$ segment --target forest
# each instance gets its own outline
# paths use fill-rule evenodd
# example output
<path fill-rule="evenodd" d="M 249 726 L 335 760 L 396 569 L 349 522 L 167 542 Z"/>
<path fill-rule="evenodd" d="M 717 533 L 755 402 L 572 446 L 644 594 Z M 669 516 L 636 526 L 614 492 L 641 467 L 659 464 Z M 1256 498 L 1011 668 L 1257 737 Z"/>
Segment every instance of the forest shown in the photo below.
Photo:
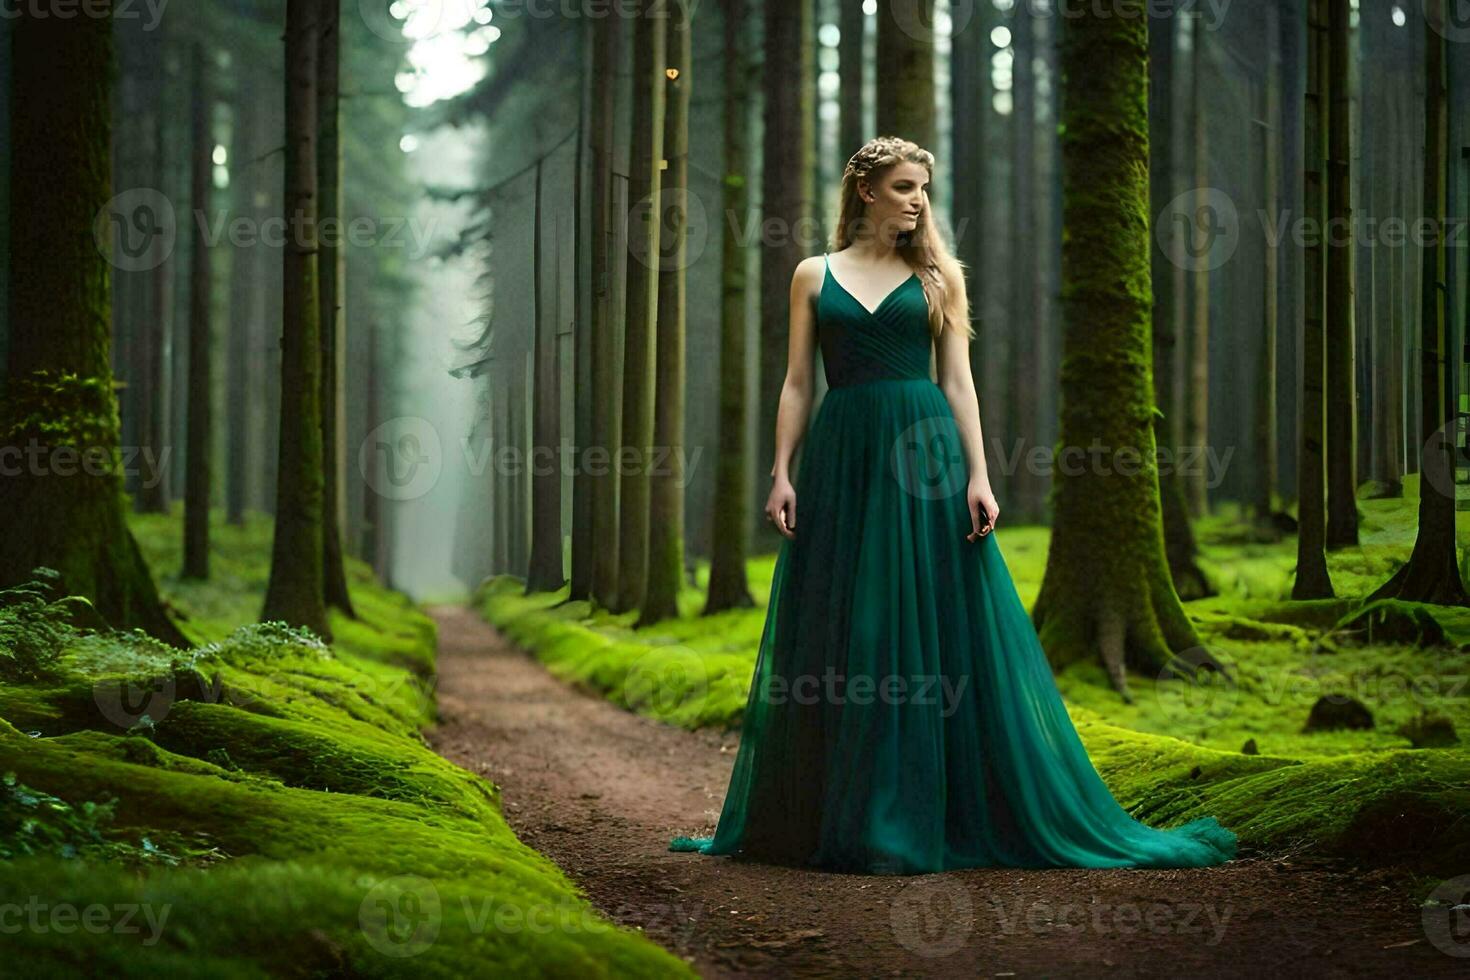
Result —
<path fill-rule="evenodd" d="M 0 0 L 0 926 L 16 976 L 1096 976 L 1463 976 L 1470 953 L 1470 531 L 1470 177 L 1470 6 L 1453 0 Z M 763 511 L 781 457 L 800 264 L 841 252 L 853 160 L 875 136 L 910 141 L 933 155 L 923 221 L 963 270 L 985 461 L 1001 515 L 991 532 L 1090 763 L 1130 817 L 1164 829 L 1215 816 L 1240 842 L 1222 867 L 979 867 L 917 875 L 859 875 L 670 853 L 670 838 L 715 830 L 772 636 L 790 541 Z M 827 325 L 810 371 L 815 433 L 843 393 Z M 928 599 L 951 623 L 976 614 L 958 594 Z"/>

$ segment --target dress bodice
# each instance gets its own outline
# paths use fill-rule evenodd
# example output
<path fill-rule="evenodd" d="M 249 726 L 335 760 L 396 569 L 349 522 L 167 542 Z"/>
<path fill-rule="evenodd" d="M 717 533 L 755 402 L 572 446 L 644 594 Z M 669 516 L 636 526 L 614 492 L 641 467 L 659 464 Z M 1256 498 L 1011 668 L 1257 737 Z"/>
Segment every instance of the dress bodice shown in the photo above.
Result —
<path fill-rule="evenodd" d="M 870 312 L 836 280 L 824 253 L 824 279 L 818 295 L 816 320 L 828 387 L 835 388 L 881 380 L 928 379 L 933 339 L 928 326 L 928 303 L 921 279 L 914 273 L 896 287 Z"/>

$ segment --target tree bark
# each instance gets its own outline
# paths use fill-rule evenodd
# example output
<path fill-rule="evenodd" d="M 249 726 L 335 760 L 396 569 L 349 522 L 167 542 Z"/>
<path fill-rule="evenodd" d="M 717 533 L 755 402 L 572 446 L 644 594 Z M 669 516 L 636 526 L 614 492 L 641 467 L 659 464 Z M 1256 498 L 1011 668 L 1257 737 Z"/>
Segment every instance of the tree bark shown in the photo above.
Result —
<path fill-rule="evenodd" d="M 593 467 L 592 525 L 597 547 L 593 561 L 591 593 L 595 602 L 607 609 L 616 604 L 619 563 L 619 479 L 617 463 L 621 423 L 618 353 L 621 311 L 616 309 L 613 285 L 617 230 L 613 217 L 614 200 L 613 168 L 616 85 L 598 85 L 598 105 L 591 134 L 591 164 L 593 173 L 592 232 L 592 268 L 594 295 L 592 311 L 592 358 L 593 444 L 603 455 L 600 465 Z M 610 17 L 592 20 L 595 33 L 593 76 L 599 79 L 610 78 L 620 62 L 622 19 Z"/>
<path fill-rule="evenodd" d="M 1325 559 L 1326 531 L 1325 492 L 1325 266 L 1323 240 L 1319 237 L 1305 245 L 1305 284 L 1302 351 L 1301 416 L 1298 474 L 1298 554 L 1292 599 L 1330 598 L 1334 594 Z M 1326 204 L 1322 167 L 1325 158 L 1327 137 L 1326 62 L 1327 0 L 1307 0 L 1307 82 L 1304 125 L 1304 217 L 1311 226 L 1321 228 Z"/>
<path fill-rule="evenodd" d="M 1150 232 L 1148 216 L 1147 22 L 1142 3 L 1132 2 L 1103 14 L 1089 7 L 1068 21 L 1062 39 L 1061 62 L 1065 78 L 1086 78 L 1088 84 L 1071 88 L 1061 116 L 1064 219 L 1067 228 L 1062 251 L 1064 333 L 1060 441 L 1063 455 L 1052 494 L 1055 516 L 1045 575 L 1032 617 L 1052 665 L 1057 668 L 1090 657 L 1099 657 L 1116 691 L 1129 700 L 1126 666 L 1150 673 L 1186 673 L 1186 665 L 1215 664 L 1207 655 L 1178 658 L 1174 651 L 1200 651 L 1200 641 L 1173 588 L 1165 557 L 1153 428 L 1155 416 L 1150 337 Z M 1088 458 L 1093 443 L 1103 446 L 1106 456 Z"/>
<path fill-rule="evenodd" d="M 1356 496 L 1357 418 L 1354 242 L 1351 174 L 1350 9 L 1349 0 L 1329 0 L 1328 109 L 1327 213 L 1328 219 L 1325 352 L 1326 372 L 1327 547 L 1334 549 L 1358 544 Z"/>
<path fill-rule="evenodd" d="M 182 575 L 189 578 L 205 579 L 209 578 L 209 527 L 212 475 L 212 410 L 213 384 L 211 360 L 212 250 L 206 240 L 201 218 L 207 219 L 213 183 L 213 151 L 210 52 L 202 42 L 195 42 L 192 49 L 191 122 L 190 152 L 191 194 L 195 220 L 190 222 L 193 243 L 190 254 L 190 321 L 189 326 L 186 470 Z"/>
<path fill-rule="evenodd" d="M 346 478 L 346 249 L 342 246 L 344 214 L 343 163 L 340 88 L 341 35 L 341 0 L 320 0 L 322 17 L 319 39 L 318 89 L 317 93 L 319 138 L 317 167 L 319 189 L 320 225 L 329 232 L 319 237 L 318 250 L 321 351 L 321 404 L 323 456 L 323 552 L 324 600 L 349 616 L 356 617 L 348 588 L 343 543 L 347 519 Z"/>
<path fill-rule="evenodd" d="M 532 452 L 524 457 L 533 463 L 531 478 L 533 490 L 530 501 L 531 523 L 531 545 L 526 578 L 526 592 L 558 591 L 565 583 L 563 562 L 561 472 L 558 465 L 542 467 L 537 464 L 542 447 L 555 450 L 559 442 L 559 386 L 558 325 L 543 312 L 544 190 L 544 162 L 536 163 L 535 198 L 533 214 L 531 351 L 533 361 L 531 401 L 532 423 Z M 560 288 L 553 274 L 552 288 Z"/>
<path fill-rule="evenodd" d="M 321 354 L 318 257 L 317 90 L 321 13 L 318 0 L 287 0 L 285 41 L 287 81 L 285 99 L 286 126 L 284 200 L 288 232 L 283 252 L 281 395 L 279 456 L 275 524 L 270 574 L 262 617 L 312 629 L 325 638 L 330 638 L 323 587 L 323 449 L 321 403 Z"/>
<path fill-rule="evenodd" d="M 1443 0 L 1426 0 L 1425 150 L 1423 168 L 1423 217 L 1434 224 L 1424 243 L 1421 279 L 1420 367 L 1421 459 L 1417 537 L 1409 560 L 1368 597 L 1368 601 L 1386 598 L 1459 606 L 1470 605 L 1457 562 L 1454 466 L 1454 419 L 1446 396 L 1452 359 L 1448 347 L 1446 218 L 1448 130 Z"/>
<path fill-rule="evenodd" d="M 59 570 L 67 592 L 86 596 L 114 627 L 142 629 L 163 641 L 182 646 L 188 642 L 168 618 L 124 516 L 119 450 L 119 419 L 110 360 L 111 334 L 109 264 L 90 233 L 111 197 L 113 26 L 108 3 L 99 16 L 64 19 L 23 6 L 11 25 L 12 46 L 6 54 L 13 74 L 9 152 L 11 161 L 9 242 L 7 382 L 0 404 L 0 447 L 16 447 L 26 461 L 19 474 L 0 480 L 0 511 L 6 515 L 7 532 L 0 536 L 0 588 L 26 581 L 38 565 Z M 102 213 L 106 234 L 133 216 Z M 26 262 L 25 275 L 14 275 L 17 261 Z"/>
<path fill-rule="evenodd" d="M 719 430 L 710 573 L 704 616 L 754 605 L 746 572 L 751 497 L 747 478 L 750 448 L 746 424 L 748 371 L 746 365 L 746 255 L 740 247 L 736 228 L 729 221 L 723 223 L 721 271 Z M 748 175 L 746 171 L 748 143 L 745 84 L 747 53 L 743 0 L 722 0 L 724 23 L 724 92 L 723 96 L 725 176 L 722 186 L 723 213 L 733 215 L 748 214 Z M 857 10 L 857 30 L 861 30 L 861 10 L 854 5 L 844 6 L 842 48 L 844 85 L 848 84 L 849 29 L 852 19 L 847 10 Z M 851 101 L 844 92 L 843 125 L 847 133 Z M 856 51 L 861 55 L 860 39 Z"/>
<path fill-rule="evenodd" d="M 910 140 L 927 149 L 934 151 L 937 139 L 934 76 L 934 0 L 876 0 L 877 40 L 876 63 L 884 73 L 877 87 L 876 135 L 893 135 Z"/>
<path fill-rule="evenodd" d="M 678 617 L 678 596 L 684 575 L 684 476 L 681 457 L 684 445 L 686 260 L 689 178 L 689 106 L 692 81 L 691 46 L 691 0 L 674 0 L 668 5 L 664 137 L 664 179 L 659 218 L 656 384 L 654 444 L 659 447 L 650 479 L 650 512 L 649 565 L 645 599 L 636 625 L 643 626 Z"/>
<path fill-rule="evenodd" d="M 653 447 L 657 263 L 660 252 L 659 204 L 662 182 L 664 102 L 664 67 L 666 59 L 666 6 L 642 0 L 635 28 L 632 148 L 629 183 L 630 260 L 627 269 L 627 286 L 621 447 L 632 459 L 621 460 L 618 593 L 610 609 L 620 613 L 636 609 L 643 603 L 648 573 L 649 470 Z"/>

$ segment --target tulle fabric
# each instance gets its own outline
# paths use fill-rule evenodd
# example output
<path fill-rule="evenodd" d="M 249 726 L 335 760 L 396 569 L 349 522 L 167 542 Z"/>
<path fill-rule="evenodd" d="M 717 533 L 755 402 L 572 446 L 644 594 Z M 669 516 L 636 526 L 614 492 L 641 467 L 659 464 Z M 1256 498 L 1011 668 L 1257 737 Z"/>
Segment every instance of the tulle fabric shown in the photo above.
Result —
<path fill-rule="evenodd" d="M 1188 867 L 1218 864 L 1235 856 L 1236 835 L 1208 816 L 1174 829 L 1154 829 L 1134 819 L 1117 803 L 1094 768 L 1072 724 L 1030 619 L 1004 562 L 998 530 L 970 543 L 966 468 L 948 400 L 924 374 L 840 383 L 827 392 L 805 441 L 797 479 L 797 533 L 779 551 L 737 756 L 714 836 L 674 838 L 669 848 L 862 873 L 913 874 L 968 867 Z M 856 358 L 826 358 L 830 381 L 858 377 L 832 365 L 914 365 L 911 348 L 926 342 L 923 289 L 912 279 L 871 313 L 838 288 L 828 272 L 820 303 L 824 345 L 868 352 Z"/>

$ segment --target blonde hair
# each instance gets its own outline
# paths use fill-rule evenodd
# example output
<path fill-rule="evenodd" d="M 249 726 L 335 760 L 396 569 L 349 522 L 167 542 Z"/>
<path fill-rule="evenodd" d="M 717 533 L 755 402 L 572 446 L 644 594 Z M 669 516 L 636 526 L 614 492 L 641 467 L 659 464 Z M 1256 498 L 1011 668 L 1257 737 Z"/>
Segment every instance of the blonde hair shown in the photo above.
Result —
<path fill-rule="evenodd" d="M 896 250 L 918 274 L 929 303 L 929 323 L 932 335 L 937 339 L 946 328 L 962 330 L 967 338 L 974 339 L 965 280 L 966 265 L 952 254 L 934 224 L 927 201 L 913 231 L 900 234 Z M 841 251 L 855 240 L 855 226 L 866 218 L 867 205 L 858 193 L 858 179 L 867 179 L 872 185 L 897 164 L 908 162 L 923 166 L 932 180 L 934 156 L 913 142 L 892 136 L 881 136 L 868 141 L 849 160 L 843 174 L 839 217 L 832 237 L 831 251 Z"/>

